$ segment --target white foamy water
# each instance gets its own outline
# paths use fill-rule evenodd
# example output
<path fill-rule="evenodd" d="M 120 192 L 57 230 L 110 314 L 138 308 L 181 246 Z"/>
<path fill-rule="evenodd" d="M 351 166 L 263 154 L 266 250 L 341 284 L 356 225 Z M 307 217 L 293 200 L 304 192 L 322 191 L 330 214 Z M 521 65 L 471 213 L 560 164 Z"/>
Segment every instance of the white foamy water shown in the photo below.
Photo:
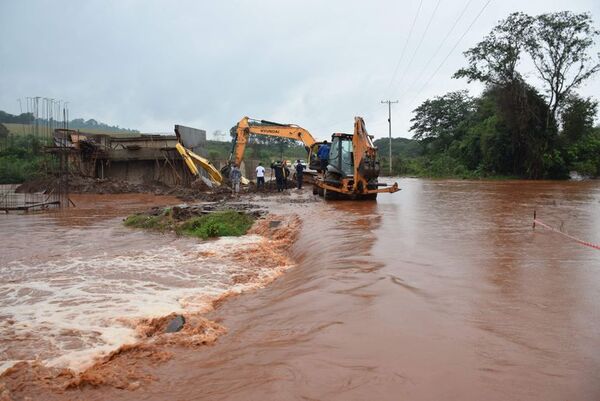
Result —
<path fill-rule="evenodd" d="M 228 259 L 226 255 L 233 250 L 242 250 L 261 241 L 261 237 L 252 235 L 239 238 L 226 238 L 190 246 L 185 250 L 172 246 L 162 246 L 152 250 L 146 250 L 119 255 L 110 255 L 104 251 L 89 257 L 68 257 L 32 265 L 25 261 L 13 261 L 3 268 L 0 289 L 0 312 L 2 316 L 0 335 L 6 342 L 0 350 L 4 363 L 11 362 L 11 354 L 20 359 L 41 359 L 53 366 L 82 367 L 95 355 L 113 350 L 121 345 L 136 341 L 135 332 L 129 323 L 138 318 L 163 316 L 173 312 L 206 311 L 211 300 L 229 291 L 243 291 L 246 285 L 231 282 L 232 275 L 245 273 L 245 268 Z"/>
<path fill-rule="evenodd" d="M 119 219 L 98 222 L 84 227 L 61 226 L 52 218 L 29 216 L 12 216 L 0 221 L 6 251 L 0 261 L 0 372 L 21 360 L 39 360 L 48 365 L 81 369 L 93 362 L 94 357 L 110 352 L 122 345 L 136 341 L 135 322 L 141 318 L 159 317 L 173 313 L 204 311 L 210 308 L 211 301 L 226 293 L 244 291 L 257 283 L 236 284 L 235 276 L 251 273 L 260 280 L 274 274 L 272 270 L 246 267 L 230 256 L 233 252 L 255 247 L 264 239 L 256 235 L 205 241 L 142 232 L 122 227 Z"/>

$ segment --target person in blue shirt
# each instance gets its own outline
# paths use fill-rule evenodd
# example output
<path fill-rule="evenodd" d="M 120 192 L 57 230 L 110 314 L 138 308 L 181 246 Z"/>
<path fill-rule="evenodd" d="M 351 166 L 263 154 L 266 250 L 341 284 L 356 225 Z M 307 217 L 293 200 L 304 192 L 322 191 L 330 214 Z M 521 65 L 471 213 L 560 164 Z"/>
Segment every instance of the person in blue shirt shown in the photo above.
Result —
<path fill-rule="evenodd" d="M 302 189 L 303 179 L 303 175 L 304 167 L 300 160 L 297 160 L 297 163 L 295 167 L 296 171 L 297 189 Z"/>
<path fill-rule="evenodd" d="M 317 155 L 320 161 L 321 165 L 321 170 L 326 172 L 326 168 L 328 164 L 329 155 L 330 151 L 330 146 L 326 140 L 325 140 L 321 146 L 319 148 Z"/>

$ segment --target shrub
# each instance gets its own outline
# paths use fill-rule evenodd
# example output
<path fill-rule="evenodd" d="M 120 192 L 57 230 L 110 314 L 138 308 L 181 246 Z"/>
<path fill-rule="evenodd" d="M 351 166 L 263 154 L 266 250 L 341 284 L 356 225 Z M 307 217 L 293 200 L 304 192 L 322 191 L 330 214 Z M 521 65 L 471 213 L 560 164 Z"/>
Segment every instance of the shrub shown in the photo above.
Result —
<path fill-rule="evenodd" d="M 204 239 L 213 237 L 228 236 L 239 236 L 245 234 L 252 225 L 254 220 L 251 216 L 234 211 L 221 211 L 193 218 L 185 222 L 176 229 L 178 233 L 202 238 Z"/>

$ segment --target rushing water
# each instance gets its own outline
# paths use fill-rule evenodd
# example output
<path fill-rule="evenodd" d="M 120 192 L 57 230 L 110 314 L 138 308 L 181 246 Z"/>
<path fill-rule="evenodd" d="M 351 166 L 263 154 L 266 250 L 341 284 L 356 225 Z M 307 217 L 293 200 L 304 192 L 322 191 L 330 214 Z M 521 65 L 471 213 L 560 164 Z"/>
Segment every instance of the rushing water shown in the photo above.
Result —
<path fill-rule="evenodd" d="M 406 179 L 399 182 L 404 191 L 391 195 L 381 195 L 377 202 L 325 202 L 286 205 L 287 196 L 270 207 L 299 213 L 303 220 L 302 232 L 290 251 L 298 264 L 266 289 L 230 300 L 208 317 L 217 318 L 230 330 L 215 345 L 191 352 L 182 349 L 168 362 L 151 367 L 158 380 L 133 392 L 111 389 L 84 389 L 80 395 L 87 400 L 117 399 L 174 400 L 205 399 L 249 400 L 260 399 L 287 400 L 432 400 L 439 399 L 500 400 L 599 400 L 600 392 L 600 252 L 541 228 L 532 229 L 533 210 L 543 222 L 590 242 L 600 243 L 600 182 L 505 182 L 432 181 Z M 95 270 L 102 260 L 113 265 L 116 255 L 129 255 L 118 268 L 135 271 L 139 259 L 161 258 L 166 246 L 185 254 L 192 243 L 163 236 L 127 231 L 110 219 L 85 229 L 50 217 L 34 224 L 40 231 L 25 241 L 36 244 L 26 265 L 34 271 L 62 264 L 52 260 L 74 258 L 71 247 L 67 253 L 58 246 L 93 232 L 109 243 L 103 248 L 78 242 L 78 249 L 99 262 L 87 269 Z M 147 276 L 175 268 L 164 261 L 151 265 L 133 287 L 166 308 L 177 307 L 178 288 L 196 273 L 193 260 L 185 259 L 191 271 L 180 280 L 160 280 L 162 288 L 141 289 Z M 16 269 L 13 261 L 22 257 L 10 252 L 2 258 L 2 284 Z M 1 314 L 23 306 L 29 298 L 40 294 L 2 300 Z M 115 284 L 109 274 L 99 269 L 96 291 L 104 294 L 103 279 Z M 32 290 L 42 291 L 49 285 L 34 274 Z M 12 222 L 9 231 L 2 225 L 2 235 L 22 235 Z M 103 304 L 114 315 L 121 313 L 121 305 Z M 77 308 L 91 309 L 82 302 Z M 37 248 L 58 250 L 39 252 Z M 123 302 L 129 308 L 137 303 Z"/>
<path fill-rule="evenodd" d="M 78 207 L 51 213 L 0 216 L 0 229 L 2 249 L 0 260 L 0 368 L 7 368 L 20 361 L 42 360 L 46 365 L 81 369 L 89 365 L 95 357 L 117 349 L 120 345 L 137 342 L 136 323 L 140 318 L 161 317 L 173 312 L 182 313 L 209 309 L 212 300 L 229 291 L 242 291 L 245 285 L 233 283 L 233 276 L 243 274 L 246 267 L 226 257 L 230 253 L 258 243 L 261 238 L 255 235 L 202 242 L 195 240 L 129 229 L 120 224 L 123 216 L 157 203 L 167 205 L 180 203 L 176 198 L 147 195 L 80 195 L 73 197 Z"/>

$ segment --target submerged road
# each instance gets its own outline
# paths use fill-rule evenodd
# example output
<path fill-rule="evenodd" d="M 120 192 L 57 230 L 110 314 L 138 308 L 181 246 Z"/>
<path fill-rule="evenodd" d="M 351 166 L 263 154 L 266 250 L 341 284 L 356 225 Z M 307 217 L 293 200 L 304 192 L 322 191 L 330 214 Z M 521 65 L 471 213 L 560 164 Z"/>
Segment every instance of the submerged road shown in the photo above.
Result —
<path fill-rule="evenodd" d="M 103 387 L 65 393 L 66 397 L 80 397 L 87 400 L 447 400 L 599 400 L 600 392 L 600 252 L 539 227 L 532 231 L 533 210 L 542 221 L 590 242 L 600 243 L 600 182 L 536 182 L 516 181 L 480 182 L 401 179 L 401 193 L 380 196 L 377 202 L 344 202 L 289 204 L 273 201 L 273 209 L 298 213 L 303 219 L 302 232 L 290 251 L 298 264 L 266 288 L 231 299 L 209 315 L 229 329 L 214 345 L 196 349 L 176 348 L 173 359 L 150 368 L 159 379 L 132 392 Z"/>
<path fill-rule="evenodd" d="M 233 299 L 212 315 L 230 329 L 215 345 L 197 352 L 181 351 L 169 362 L 155 369 L 161 380 L 136 392 L 140 399 L 281 400 L 600 400 L 600 253 L 542 229 L 531 230 L 532 215 L 535 208 L 539 218 L 581 238 L 600 243 L 600 184 L 596 182 L 480 182 L 408 180 L 401 180 L 402 193 L 380 197 L 377 202 L 336 202 L 303 209 L 304 229 L 292 251 L 299 264 L 265 290 Z"/>

